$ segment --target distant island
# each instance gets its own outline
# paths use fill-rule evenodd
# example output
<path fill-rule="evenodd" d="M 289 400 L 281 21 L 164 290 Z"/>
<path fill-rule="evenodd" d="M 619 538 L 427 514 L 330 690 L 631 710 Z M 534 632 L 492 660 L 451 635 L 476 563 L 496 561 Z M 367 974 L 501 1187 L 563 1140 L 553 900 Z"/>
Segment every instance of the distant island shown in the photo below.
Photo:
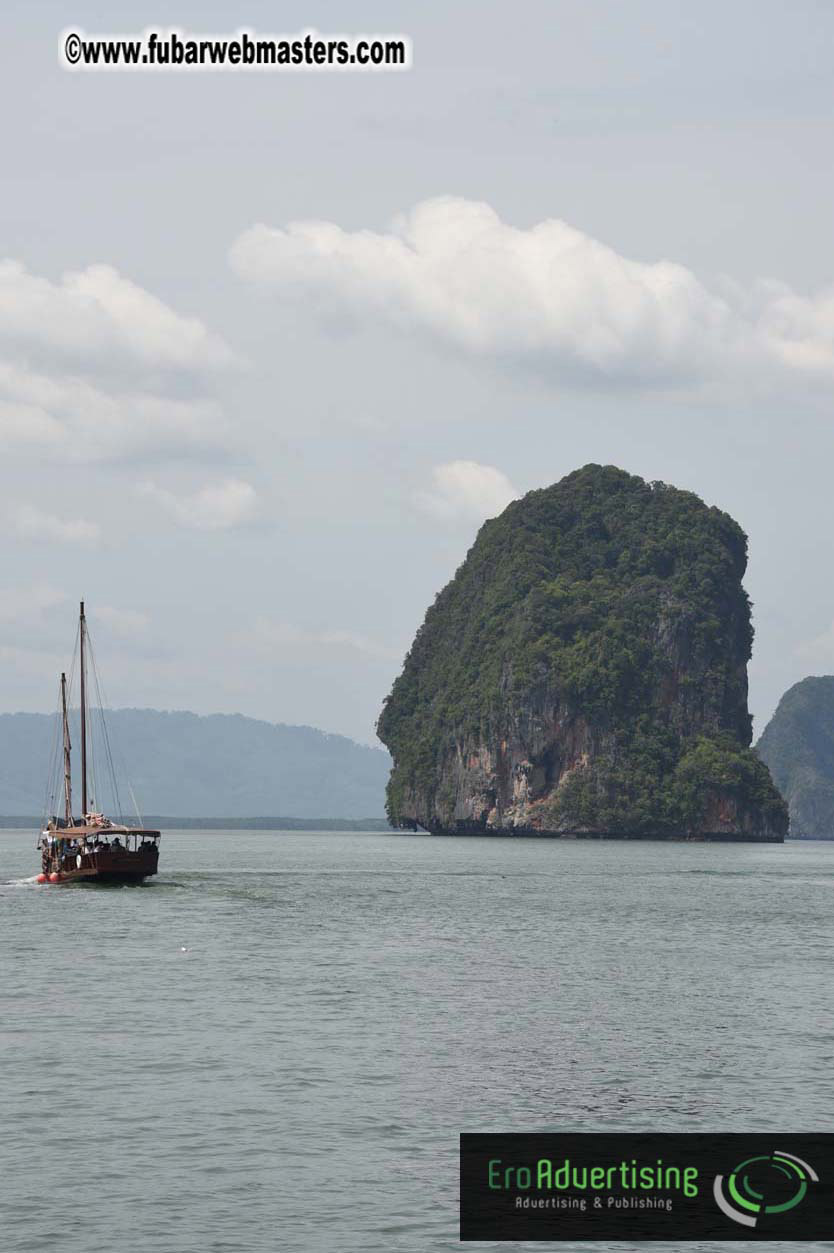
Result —
<path fill-rule="evenodd" d="M 763 761 L 752 752 L 746 669 L 752 646 L 750 604 L 741 582 L 746 566 L 746 535 L 732 518 L 692 494 L 661 483 L 648 483 L 613 466 L 588 465 L 546 489 L 531 492 L 485 523 L 459 571 L 430 607 L 379 719 L 378 734 L 395 759 L 386 799 L 392 824 L 442 833 L 533 833 L 595 837 L 784 840 L 788 812 Z"/>
<path fill-rule="evenodd" d="M 106 714 L 119 777 L 119 760 L 130 762 L 130 781 L 144 815 L 158 814 L 170 819 L 210 815 L 214 819 L 250 819 L 254 815 L 271 815 L 314 820 L 384 820 L 384 794 L 391 763 L 385 751 L 309 727 L 275 724 L 239 715 L 200 716 L 187 712 L 164 712 L 148 709 L 117 709 Z M 44 785 L 55 735 L 55 718 L 45 714 L 0 714 L 0 815 L 43 815 Z M 130 797 L 126 790 L 117 805 L 107 793 L 100 798 L 111 814 L 130 812 Z M 92 719 L 97 759 L 101 764 L 105 750 L 99 739 L 98 719 Z M 77 716 L 72 723 L 73 743 L 80 743 Z"/>
<path fill-rule="evenodd" d="M 756 746 L 756 751 L 767 765 L 789 808 L 791 839 L 834 839 L 834 676 L 811 676 L 793 685 L 782 697 L 776 710 Z"/>
<path fill-rule="evenodd" d="M 236 818 L 193 817 L 147 814 L 142 816 L 147 825 L 160 830 L 240 831 L 296 832 L 368 833 L 390 832 L 392 828 L 386 819 L 369 818 L 365 819 L 340 819 L 330 818 L 306 819 L 283 816 L 246 817 Z M 41 815 L 0 815 L 0 830 L 30 829 L 36 827 L 41 820 Z M 135 815 L 114 815 L 115 820 L 131 824 Z"/>

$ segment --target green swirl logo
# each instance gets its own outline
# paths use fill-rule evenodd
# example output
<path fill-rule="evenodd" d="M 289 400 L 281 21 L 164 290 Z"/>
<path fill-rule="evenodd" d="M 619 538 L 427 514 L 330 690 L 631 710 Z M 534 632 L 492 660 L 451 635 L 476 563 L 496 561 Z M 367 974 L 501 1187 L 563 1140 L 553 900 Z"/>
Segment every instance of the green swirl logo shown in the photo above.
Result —
<path fill-rule="evenodd" d="M 818 1176 L 810 1165 L 794 1155 L 775 1149 L 771 1154 L 752 1157 L 737 1165 L 728 1176 L 716 1175 L 713 1188 L 714 1198 L 720 1210 L 735 1222 L 748 1227 L 755 1227 L 763 1215 L 783 1214 L 792 1210 L 802 1202 L 809 1190 L 809 1184 L 818 1182 Z"/>

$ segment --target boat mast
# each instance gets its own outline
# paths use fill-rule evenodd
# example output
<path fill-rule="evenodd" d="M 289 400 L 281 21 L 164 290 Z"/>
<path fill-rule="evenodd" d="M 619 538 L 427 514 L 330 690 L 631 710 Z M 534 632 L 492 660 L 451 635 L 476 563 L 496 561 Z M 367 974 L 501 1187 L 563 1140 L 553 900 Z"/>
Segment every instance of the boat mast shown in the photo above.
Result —
<path fill-rule="evenodd" d="M 81 749 L 82 808 L 82 821 L 85 820 L 88 809 L 87 786 L 87 731 L 86 668 L 85 645 L 86 626 L 84 602 L 80 601 L 79 635 L 80 639 L 80 689 Z"/>
<path fill-rule="evenodd" d="M 61 673 L 61 690 L 63 725 L 64 778 L 65 812 L 65 818 L 67 826 L 72 826 L 71 766 L 71 747 L 68 720 L 67 702 L 66 675 Z"/>

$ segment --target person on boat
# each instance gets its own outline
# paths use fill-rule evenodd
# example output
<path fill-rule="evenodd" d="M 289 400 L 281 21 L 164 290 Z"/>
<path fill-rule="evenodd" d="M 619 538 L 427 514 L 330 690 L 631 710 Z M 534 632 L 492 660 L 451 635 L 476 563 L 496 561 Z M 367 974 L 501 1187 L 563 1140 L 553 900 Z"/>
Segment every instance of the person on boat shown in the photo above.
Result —
<path fill-rule="evenodd" d="M 122 846 L 119 839 L 118 835 L 114 837 L 111 848 L 115 851 L 117 850 L 122 851 Z"/>

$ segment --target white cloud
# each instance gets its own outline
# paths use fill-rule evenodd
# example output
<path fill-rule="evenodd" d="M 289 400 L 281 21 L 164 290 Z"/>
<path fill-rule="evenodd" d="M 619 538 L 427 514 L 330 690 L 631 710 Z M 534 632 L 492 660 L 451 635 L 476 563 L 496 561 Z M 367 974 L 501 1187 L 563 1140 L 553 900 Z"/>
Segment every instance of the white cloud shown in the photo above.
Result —
<path fill-rule="evenodd" d="M 209 484 L 191 494 L 173 492 L 150 481 L 140 485 L 139 492 L 154 501 L 181 525 L 188 528 L 203 530 L 222 530 L 234 528 L 250 521 L 256 514 L 258 502 L 257 493 L 249 483 L 235 479 L 228 479 L 215 484 Z"/>
<path fill-rule="evenodd" d="M 27 587 L 8 588 L 0 589 L 0 623 L 30 623 L 41 620 L 54 609 L 62 605 L 67 599 L 66 594 L 46 584 L 38 584 Z"/>
<path fill-rule="evenodd" d="M 0 361 L 0 444 L 46 448 L 61 459 L 76 462 L 97 462 L 153 453 L 177 454 L 184 451 L 221 445 L 228 429 L 217 403 L 209 399 L 197 397 L 187 399 L 143 392 L 112 392 L 79 378 L 34 372 Z"/>
<path fill-rule="evenodd" d="M 147 615 L 141 612 L 127 609 L 102 605 L 94 608 L 90 611 L 90 616 L 105 626 L 112 634 L 121 638 L 130 639 L 143 634 L 148 626 L 149 620 Z"/>
<path fill-rule="evenodd" d="M 79 518 L 65 518 L 24 505 L 11 512 L 12 525 L 18 534 L 26 538 L 38 539 L 67 544 L 96 545 L 101 537 L 101 529 L 98 524 Z"/>
<path fill-rule="evenodd" d="M 46 348 L 73 359 L 103 356 L 110 362 L 118 355 L 146 366 L 187 368 L 211 366 L 228 362 L 232 355 L 228 347 L 196 318 L 182 316 L 108 265 L 92 265 L 83 271 L 66 273 L 58 283 L 30 273 L 19 262 L 9 259 L 0 262 L 0 339 L 42 350 Z"/>
<path fill-rule="evenodd" d="M 499 514 L 518 494 L 506 475 L 497 468 L 472 461 L 459 460 L 437 466 L 432 470 L 430 490 L 418 492 L 415 498 L 418 507 L 435 518 L 444 519 L 473 519 L 481 521 Z"/>
<path fill-rule="evenodd" d="M 16 261 L 0 261 L 0 447 L 31 446 L 62 460 L 84 462 L 173 453 L 214 446 L 226 437 L 226 428 L 216 403 L 203 394 L 214 367 L 228 365 L 234 358 L 228 347 L 196 318 L 184 317 L 110 267 L 99 264 L 65 276 L 58 284 L 31 274 Z"/>
<path fill-rule="evenodd" d="M 250 643 L 272 650 L 276 648 L 293 648 L 300 651 L 336 650 L 357 653 L 375 660 L 400 661 L 405 654 L 405 649 L 395 649 L 371 639 L 363 634 L 346 630 L 329 628 L 324 630 L 300 627 L 291 623 L 273 620 L 260 616 L 255 619 L 248 637 Z"/>
<path fill-rule="evenodd" d="M 569 377 L 665 384 L 690 382 L 773 369 L 834 380 L 834 287 L 807 299 L 774 280 L 762 280 L 745 287 L 726 279 L 703 283 L 687 267 L 664 259 L 647 264 L 621 256 L 612 248 L 555 218 L 519 230 L 503 222 L 488 204 L 446 197 L 423 202 L 394 222 L 389 232 L 346 231 L 330 221 L 292 221 L 284 230 L 257 224 L 237 238 L 230 252 L 231 265 L 243 278 L 277 284 L 287 300 L 306 294 L 320 311 L 388 322 L 408 330 L 419 328 L 466 351 L 528 364 Z"/>

